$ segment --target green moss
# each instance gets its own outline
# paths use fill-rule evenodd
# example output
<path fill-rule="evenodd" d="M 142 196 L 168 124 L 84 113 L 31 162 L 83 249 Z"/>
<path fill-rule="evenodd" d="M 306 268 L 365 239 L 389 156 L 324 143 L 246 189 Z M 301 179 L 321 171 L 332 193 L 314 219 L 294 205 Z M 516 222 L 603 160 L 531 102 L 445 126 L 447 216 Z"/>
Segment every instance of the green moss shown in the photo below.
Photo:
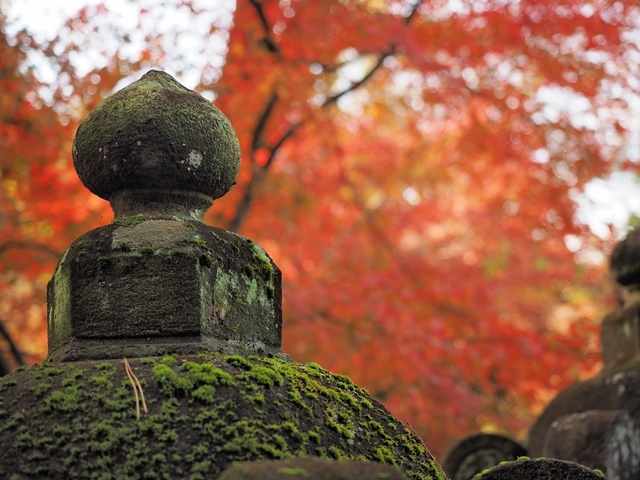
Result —
<path fill-rule="evenodd" d="M 175 356 L 169 355 L 162 358 L 161 363 L 167 366 L 173 366 L 177 364 L 177 360 Z"/>
<path fill-rule="evenodd" d="M 192 395 L 195 398 L 207 403 L 213 403 L 216 391 L 214 386 L 208 385 L 203 385 L 193 390 Z"/>
<path fill-rule="evenodd" d="M 153 366 L 153 377 L 163 393 L 173 396 L 189 392 L 193 387 L 193 383 L 187 378 L 181 377 L 170 367 L 164 363 Z"/>
<path fill-rule="evenodd" d="M 131 252 L 134 250 L 134 246 L 131 242 L 121 241 L 119 242 L 114 243 L 113 250 L 116 251 L 127 252 Z"/>
<path fill-rule="evenodd" d="M 97 478 L 106 471 L 114 478 L 188 478 L 192 475 L 215 479 L 231 461 L 264 458 L 287 458 L 304 454 L 341 459 L 364 459 L 395 463 L 414 479 L 442 478 L 420 441 L 355 385 L 315 365 L 300 365 L 270 357 L 242 357 L 210 353 L 188 358 L 129 359 L 145 391 L 149 411 L 136 418 L 134 395 L 122 361 L 94 362 L 35 367 L 20 374 L 25 378 L 43 377 L 23 388 L 24 380 L 19 380 L 11 395 L 34 396 L 27 389 L 40 385 L 51 385 L 36 402 L 24 402 L 25 412 L 0 411 L 0 435 L 10 458 L 33 458 L 22 466 L 0 462 L 0 478 L 9 478 L 9 473 L 19 472 L 27 478 L 39 476 L 31 472 L 41 468 L 49 469 L 50 478 Z M 44 375 L 44 368 L 58 368 L 62 371 L 52 376 Z M 52 458 L 60 460 L 54 464 L 47 463 Z M 1 386 L 10 379 L 0 379 Z"/>
<path fill-rule="evenodd" d="M 275 272 L 274 268 L 273 263 L 268 256 L 264 250 L 259 245 L 248 239 L 247 238 L 247 242 L 251 247 L 253 251 L 253 257 L 257 265 L 260 269 L 266 279 L 270 279 Z"/>
<path fill-rule="evenodd" d="M 151 245 L 146 245 L 142 247 L 141 246 L 140 252 L 143 254 L 154 254 L 155 250 L 154 249 Z"/>
<path fill-rule="evenodd" d="M 116 368 L 115 367 L 112 363 L 108 362 L 101 362 L 95 367 L 104 373 L 106 375 L 111 375 L 115 373 L 116 372 Z"/>
<path fill-rule="evenodd" d="M 144 215 L 140 214 L 139 214 L 127 217 L 124 219 L 116 221 L 117 224 L 124 227 L 133 227 L 139 224 L 145 220 Z"/>
<path fill-rule="evenodd" d="M 30 390 L 36 398 L 39 398 L 45 395 L 51 388 L 51 384 L 49 383 L 39 383 L 39 384 L 35 386 L 30 388 Z"/>
<path fill-rule="evenodd" d="M 226 357 L 226 362 L 236 367 L 240 368 L 244 370 L 250 370 L 253 368 L 253 364 L 249 360 L 244 357 L 237 355 L 230 355 Z"/>
<path fill-rule="evenodd" d="M 258 392 L 258 393 L 252 395 L 248 394 L 243 397 L 249 402 L 254 403 L 258 405 L 263 405 L 265 402 L 265 398 L 263 393 L 262 392 Z"/>
<path fill-rule="evenodd" d="M 277 473 L 284 475 L 297 476 L 306 477 L 310 476 L 309 472 L 305 469 L 304 468 L 288 467 L 282 467 L 277 469 Z"/>
<path fill-rule="evenodd" d="M 353 459 L 350 455 L 346 454 L 343 450 L 339 448 L 334 445 L 332 445 L 327 448 L 328 455 L 329 453 L 329 458 L 332 458 L 338 460 L 351 460 Z"/>
<path fill-rule="evenodd" d="M 105 387 L 109 388 L 113 385 L 111 381 L 105 376 L 93 376 L 89 378 L 90 382 L 96 385 Z"/>
<path fill-rule="evenodd" d="M 315 443 L 320 443 L 322 436 L 318 430 L 318 427 L 315 428 L 317 429 L 313 429 L 306 433 L 309 439 L 309 440 L 314 442 Z"/>
<path fill-rule="evenodd" d="M 57 411 L 60 412 L 74 412 L 80 409 L 80 402 L 82 395 L 78 386 L 70 385 L 59 390 L 53 391 L 45 401 L 44 404 L 46 410 L 53 412 Z"/>
<path fill-rule="evenodd" d="M 25 418 L 23 414 L 19 413 L 15 413 L 10 416 L 7 420 L 0 425 L 0 432 L 7 430 L 12 430 L 16 428 L 21 425 Z"/>
<path fill-rule="evenodd" d="M 231 375 L 220 368 L 212 364 L 202 364 L 194 362 L 185 362 L 181 368 L 186 371 L 189 379 L 194 382 L 195 385 L 203 384 L 208 385 L 217 385 L 221 384 L 230 385 L 234 383 Z"/>
<path fill-rule="evenodd" d="M 278 372 L 270 368 L 258 365 L 254 365 L 246 374 L 250 378 L 256 380 L 258 383 L 267 387 L 272 387 L 275 385 L 281 386 L 284 380 L 282 375 Z"/>
<path fill-rule="evenodd" d="M 204 249 L 207 249 L 208 247 L 207 243 L 200 237 L 196 235 L 197 236 L 192 237 L 187 240 L 187 243 L 193 244 L 198 246 Z"/>
<path fill-rule="evenodd" d="M 396 465 L 396 461 L 395 456 L 392 451 L 388 448 L 384 446 L 381 446 L 376 449 L 375 454 L 375 458 L 382 463 L 386 463 Z"/>

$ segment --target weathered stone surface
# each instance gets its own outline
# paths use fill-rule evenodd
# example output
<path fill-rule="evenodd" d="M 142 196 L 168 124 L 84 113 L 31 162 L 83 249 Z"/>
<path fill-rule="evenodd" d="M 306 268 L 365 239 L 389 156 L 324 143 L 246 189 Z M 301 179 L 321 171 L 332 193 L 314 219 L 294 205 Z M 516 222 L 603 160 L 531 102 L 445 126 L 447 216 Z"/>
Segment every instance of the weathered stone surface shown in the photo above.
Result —
<path fill-rule="evenodd" d="M 302 477 L 306 480 L 379 480 L 383 479 L 390 480 L 403 480 L 408 478 L 400 470 L 395 467 L 374 462 L 356 461 L 342 461 L 323 459 L 316 457 L 301 457 L 296 459 L 248 462 L 237 463 L 227 468 L 219 478 L 219 480 L 289 480 Z"/>
<path fill-rule="evenodd" d="M 636 480 L 640 478 L 640 426 L 624 410 L 604 411 L 591 410 L 584 412 L 565 415 L 554 421 L 546 434 L 543 449 L 543 456 L 548 457 L 569 460 L 591 468 L 598 468 L 604 471 L 609 480 Z"/>
<path fill-rule="evenodd" d="M 640 339 L 638 324 L 640 301 L 635 298 L 604 318 L 601 330 L 603 369 L 596 377 L 572 385 L 558 394 L 530 429 L 528 449 L 532 456 L 549 456 L 578 462 L 590 467 L 604 471 L 610 480 L 628 480 L 640 478 L 640 372 Z"/>
<path fill-rule="evenodd" d="M 444 476 L 418 438 L 408 430 L 380 404 L 345 377 L 332 374 L 314 364 L 301 365 L 275 358 L 232 356 L 214 353 L 200 356 L 131 359 L 130 364 L 141 385 L 149 412 L 144 411 L 140 402 L 140 418 L 136 419 L 136 398 L 122 360 L 71 362 L 47 362 L 43 365 L 22 369 L 0 379 L 0 478 L 105 479 L 141 478 L 214 479 L 233 462 L 290 458 L 308 455 L 334 459 L 368 460 L 394 465 L 412 479 L 444 480 Z"/>
<path fill-rule="evenodd" d="M 610 263 L 611 274 L 615 281 L 625 286 L 640 285 L 640 228 L 630 232 L 625 239 L 618 244 L 614 249 L 611 256 Z"/>
<path fill-rule="evenodd" d="M 281 350 L 281 273 L 267 254 L 255 243 L 239 235 L 193 221 L 179 221 L 158 218 L 147 220 L 142 216 L 135 216 L 89 232 L 71 245 L 60 261 L 49 287 L 49 359 L 70 360 L 153 355 L 160 351 L 193 355 L 207 349 L 247 354 L 259 352 L 284 356 Z"/>
<path fill-rule="evenodd" d="M 166 73 L 151 70 L 139 80 L 109 97 L 91 112 L 78 129 L 73 146 L 74 164 L 82 180 L 90 190 L 111 202 L 116 222 L 89 232 L 72 244 L 62 257 L 48 288 L 49 359 L 74 360 L 153 355 L 163 352 L 193 354 L 206 350 L 251 354 L 261 353 L 287 357 L 281 350 L 281 273 L 260 246 L 241 236 L 201 224 L 204 214 L 214 199 L 226 193 L 235 182 L 240 160 L 239 146 L 234 130 L 223 115 L 203 97 L 185 88 Z"/>
<path fill-rule="evenodd" d="M 553 456 L 578 462 L 604 471 L 610 480 L 630 480 L 640 478 L 640 377 L 640 301 L 638 294 L 640 275 L 640 229 L 632 232 L 615 248 L 611 258 L 611 275 L 617 283 L 617 296 L 620 308 L 605 317 L 601 330 L 603 369 L 596 377 L 576 383 L 563 390 L 553 399 L 534 424 L 529 433 L 528 449 L 531 456 Z"/>
<path fill-rule="evenodd" d="M 604 475 L 600 472 L 595 471 L 576 463 L 553 459 L 539 458 L 537 459 L 523 459 L 514 461 L 506 462 L 490 469 L 475 476 L 472 480 L 604 480 Z"/>
<path fill-rule="evenodd" d="M 240 151 L 236 134 L 227 119 L 215 106 L 198 94 L 184 87 L 169 75 L 159 71 L 150 71 L 137 81 L 110 96 L 90 112 L 78 129 L 73 146 L 74 164 L 80 178 L 87 188 L 100 197 L 111 200 L 115 193 L 128 190 L 171 190 L 197 192 L 210 197 L 209 202 L 225 194 L 235 183 L 240 163 Z"/>
<path fill-rule="evenodd" d="M 522 446 L 509 438 L 499 435 L 480 433 L 463 439 L 451 448 L 442 464 L 443 469 L 451 480 L 470 480 L 479 472 L 497 465 L 504 461 L 510 461 L 527 455 L 526 449 Z"/>
<path fill-rule="evenodd" d="M 604 372 L 593 378 L 572 385 L 563 390 L 553 399 L 534 424 L 529 433 L 528 449 L 531 456 L 543 456 L 546 436 L 553 423 L 563 416 L 594 410 L 624 410 L 628 412 L 629 416 L 637 421 L 640 417 L 640 369 L 635 366 L 624 371 L 612 372 Z M 604 470 L 607 465 L 600 465 L 598 468 Z M 636 455 L 629 451 L 629 455 Z"/>
<path fill-rule="evenodd" d="M 634 364 L 640 365 L 640 298 L 636 298 L 615 311 L 606 316 L 603 320 L 601 328 L 601 337 L 603 369 L 607 371 L 622 370 Z"/>

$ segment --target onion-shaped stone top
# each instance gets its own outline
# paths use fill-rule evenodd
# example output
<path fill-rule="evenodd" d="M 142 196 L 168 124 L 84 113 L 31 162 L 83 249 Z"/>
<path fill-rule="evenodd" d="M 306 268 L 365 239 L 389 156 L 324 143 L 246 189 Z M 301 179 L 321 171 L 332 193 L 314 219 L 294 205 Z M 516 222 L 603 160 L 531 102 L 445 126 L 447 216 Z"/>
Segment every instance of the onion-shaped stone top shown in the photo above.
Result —
<path fill-rule="evenodd" d="M 111 201 L 116 193 L 129 190 L 167 190 L 193 192 L 207 196 L 211 201 L 225 194 L 235 183 L 240 163 L 240 148 L 235 131 L 225 116 L 205 98 L 181 85 L 170 75 L 160 71 L 149 71 L 137 81 L 107 98 L 89 113 L 78 129 L 73 146 L 74 165 L 83 184 L 95 194 Z"/>
<path fill-rule="evenodd" d="M 640 284 L 640 229 L 629 232 L 627 237 L 616 246 L 612 253 L 610 261 L 611 275 L 615 281 L 624 286 L 628 286 Z"/>

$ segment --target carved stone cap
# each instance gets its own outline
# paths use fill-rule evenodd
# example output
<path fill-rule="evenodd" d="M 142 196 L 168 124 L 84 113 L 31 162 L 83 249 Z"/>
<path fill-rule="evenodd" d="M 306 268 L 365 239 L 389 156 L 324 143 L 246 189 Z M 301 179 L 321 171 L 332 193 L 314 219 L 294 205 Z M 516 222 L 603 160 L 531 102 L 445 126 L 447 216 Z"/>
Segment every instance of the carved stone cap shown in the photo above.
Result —
<path fill-rule="evenodd" d="M 622 285 L 627 287 L 633 285 L 640 284 L 640 230 L 632 230 L 614 249 L 611 256 L 610 263 L 611 274 L 615 281 Z"/>
<path fill-rule="evenodd" d="M 87 188 L 100 197 L 111 201 L 117 218 L 143 212 L 131 208 L 132 203 L 148 209 L 148 197 L 154 197 L 156 208 L 165 213 L 182 209 L 178 206 L 185 203 L 192 210 L 197 209 L 200 217 L 213 201 L 226 193 L 235 183 L 240 163 L 240 148 L 235 131 L 224 115 L 205 98 L 183 86 L 167 73 L 152 70 L 130 85 L 110 96 L 89 113 L 78 129 L 73 145 L 73 158 L 75 167 L 81 180 Z M 144 200 L 135 200 L 141 195 Z"/>

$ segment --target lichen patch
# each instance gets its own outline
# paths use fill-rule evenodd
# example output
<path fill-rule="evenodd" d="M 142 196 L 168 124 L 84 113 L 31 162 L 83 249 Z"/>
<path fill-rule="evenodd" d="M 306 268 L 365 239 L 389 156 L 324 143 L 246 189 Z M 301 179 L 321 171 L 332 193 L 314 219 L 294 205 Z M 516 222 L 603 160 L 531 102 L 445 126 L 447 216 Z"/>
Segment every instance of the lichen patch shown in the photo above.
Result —
<path fill-rule="evenodd" d="M 199 167 L 203 160 L 203 154 L 196 150 L 192 150 L 189 154 L 187 160 L 187 162 L 191 167 L 195 168 Z"/>

